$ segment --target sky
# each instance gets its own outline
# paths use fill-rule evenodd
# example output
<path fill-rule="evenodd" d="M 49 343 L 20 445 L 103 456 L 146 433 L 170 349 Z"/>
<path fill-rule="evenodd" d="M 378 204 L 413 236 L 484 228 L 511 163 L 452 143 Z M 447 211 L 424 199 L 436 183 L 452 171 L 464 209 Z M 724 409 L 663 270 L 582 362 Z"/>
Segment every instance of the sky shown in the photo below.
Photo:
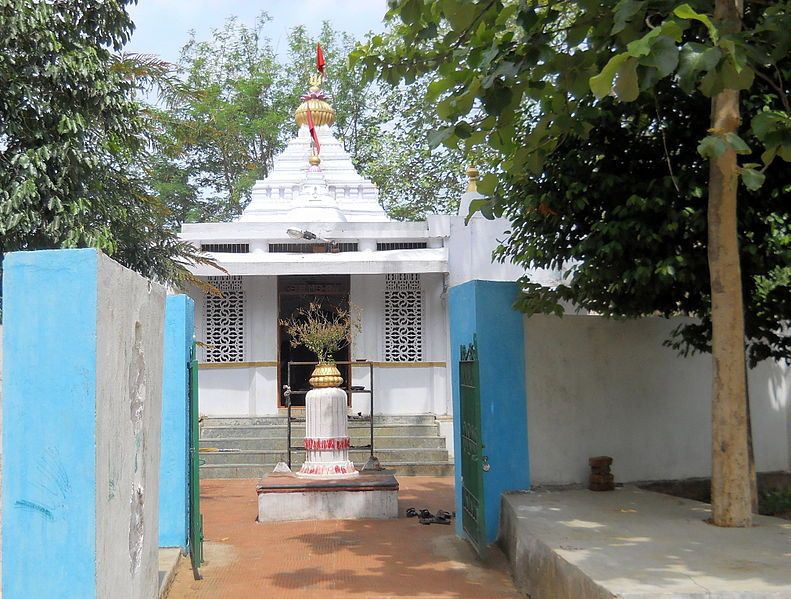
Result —
<path fill-rule="evenodd" d="M 386 0 L 235 0 L 228 2 L 221 0 L 138 0 L 137 5 L 132 5 L 129 10 L 136 27 L 131 41 L 125 48 L 125 52 L 152 53 L 170 62 L 178 62 L 180 48 L 186 43 L 190 30 L 194 30 L 199 40 L 209 39 L 212 29 L 221 28 L 227 17 L 237 16 L 242 23 L 252 26 L 257 15 L 264 11 L 274 19 L 266 26 L 266 33 L 272 40 L 275 47 L 285 48 L 287 31 L 296 25 L 305 25 L 310 33 L 317 34 L 323 20 L 329 21 L 336 30 L 345 31 L 360 39 L 369 31 L 380 31 L 384 29 L 382 19 L 386 11 Z"/>

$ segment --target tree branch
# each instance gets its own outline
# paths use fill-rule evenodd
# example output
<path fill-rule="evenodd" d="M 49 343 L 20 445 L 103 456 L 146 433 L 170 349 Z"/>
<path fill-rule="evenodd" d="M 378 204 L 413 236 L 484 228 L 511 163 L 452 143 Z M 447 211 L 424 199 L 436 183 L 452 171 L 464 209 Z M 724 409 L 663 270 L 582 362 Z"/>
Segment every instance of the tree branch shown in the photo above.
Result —
<path fill-rule="evenodd" d="M 755 69 L 755 74 L 765 81 L 768 84 L 778 93 L 781 102 L 786 112 L 791 113 L 791 106 L 787 95 L 784 89 L 773 80 L 773 78 L 759 70 Z M 778 77 L 780 77 L 780 73 L 775 64 Z"/>

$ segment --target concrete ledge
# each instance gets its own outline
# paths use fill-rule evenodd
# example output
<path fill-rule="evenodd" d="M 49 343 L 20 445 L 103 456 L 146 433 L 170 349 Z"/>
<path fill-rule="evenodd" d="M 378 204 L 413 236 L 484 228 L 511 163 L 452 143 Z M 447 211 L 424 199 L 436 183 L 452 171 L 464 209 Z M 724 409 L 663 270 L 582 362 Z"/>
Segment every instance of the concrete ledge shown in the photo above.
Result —
<path fill-rule="evenodd" d="M 160 548 L 158 558 L 159 564 L 158 568 L 159 590 L 158 598 L 164 599 L 174 579 L 178 565 L 182 556 L 179 548 Z"/>
<path fill-rule="evenodd" d="M 626 487 L 612 492 L 597 493 L 585 490 L 546 491 L 512 494 L 503 497 L 500 541 L 511 562 L 517 587 L 532 599 L 659 599 L 737 599 L 791 598 L 791 521 L 758 516 L 752 529 L 727 529 L 711 526 L 704 521 L 709 515 L 708 504 L 651 492 L 632 487 Z"/>
<path fill-rule="evenodd" d="M 344 519 L 390 519 L 398 517 L 398 482 L 392 474 L 363 474 L 354 478 L 322 480 L 312 480 L 299 478 L 291 474 L 270 474 L 257 486 L 259 513 L 258 522 L 273 521 Z"/>

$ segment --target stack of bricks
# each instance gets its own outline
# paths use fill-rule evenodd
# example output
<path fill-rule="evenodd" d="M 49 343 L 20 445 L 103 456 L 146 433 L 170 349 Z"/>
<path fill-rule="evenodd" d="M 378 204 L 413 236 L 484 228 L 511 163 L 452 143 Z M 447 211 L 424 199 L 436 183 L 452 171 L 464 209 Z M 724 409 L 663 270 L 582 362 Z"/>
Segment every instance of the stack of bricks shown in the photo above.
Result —
<path fill-rule="evenodd" d="M 588 488 L 593 491 L 610 491 L 614 490 L 614 477 L 610 470 L 613 458 L 608 456 L 598 456 L 589 458 L 589 464 L 591 471 Z"/>

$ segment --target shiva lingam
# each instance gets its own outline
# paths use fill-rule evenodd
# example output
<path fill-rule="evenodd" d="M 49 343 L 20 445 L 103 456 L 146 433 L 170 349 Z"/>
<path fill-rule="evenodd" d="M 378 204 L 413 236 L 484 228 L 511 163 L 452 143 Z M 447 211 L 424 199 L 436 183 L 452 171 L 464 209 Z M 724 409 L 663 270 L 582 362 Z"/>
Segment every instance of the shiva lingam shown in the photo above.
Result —
<path fill-rule="evenodd" d="M 339 387 L 344 381 L 334 363 L 320 363 L 314 370 L 309 380 L 312 389 L 306 394 L 306 430 L 304 442 L 306 459 L 296 476 L 315 478 L 331 478 L 357 476 L 359 474 L 348 457 L 350 443 L 347 421 L 347 393 Z"/>
<path fill-rule="evenodd" d="M 286 327 L 294 347 L 302 345 L 317 355 L 318 363 L 309 380 L 312 389 L 306 394 L 305 407 L 306 429 L 304 443 L 307 458 L 296 476 L 308 478 L 332 478 L 357 476 L 358 474 L 348 456 L 350 445 L 347 417 L 347 394 L 340 386 L 344 381 L 334 362 L 333 354 L 350 343 L 353 329 L 360 325 L 347 310 L 326 305 L 319 301 L 313 301 L 307 306 L 297 309 L 289 320 L 281 321 L 281 325 Z"/>

